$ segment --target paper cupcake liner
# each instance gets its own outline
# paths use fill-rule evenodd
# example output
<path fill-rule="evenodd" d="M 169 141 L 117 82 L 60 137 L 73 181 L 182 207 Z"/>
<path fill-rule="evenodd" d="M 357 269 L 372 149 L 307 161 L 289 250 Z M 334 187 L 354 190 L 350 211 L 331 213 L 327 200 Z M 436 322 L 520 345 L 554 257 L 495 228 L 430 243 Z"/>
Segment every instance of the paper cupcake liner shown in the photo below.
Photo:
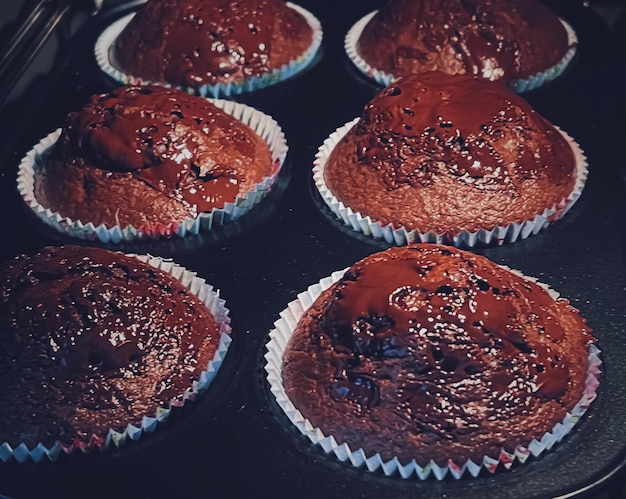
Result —
<path fill-rule="evenodd" d="M 285 80 L 302 71 L 313 59 L 321 45 L 323 34 L 321 23 L 313 14 L 298 5 L 288 2 L 287 5 L 302 15 L 306 20 L 313 32 L 312 44 L 303 54 L 281 67 L 254 77 L 240 81 L 193 87 L 169 84 L 165 82 L 153 81 L 125 73 L 114 66 L 111 60 L 112 49 L 115 41 L 124 28 L 137 12 L 132 12 L 114 22 L 105 29 L 98 38 L 95 45 L 95 57 L 100 68 L 109 76 L 118 82 L 125 85 L 144 85 L 153 84 L 176 88 L 206 97 L 226 97 L 260 89 Z"/>
<path fill-rule="evenodd" d="M 330 191 L 324 179 L 324 168 L 333 149 L 342 138 L 360 119 L 355 118 L 332 133 L 319 148 L 314 162 L 313 177 L 316 187 L 325 203 L 335 215 L 354 230 L 368 236 L 399 246 L 414 243 L 428 243 L 451 244 L 458 247 L 466 247 L 470 248 L 480 245 L 511 243 L 535 234 L 564 216 L 581 195 L 588 175 L 587 160 L 581 148 L 568 134 L 556 127 L 568 142 L 575 156 L 576 164 L 576 178 L 574 187 L 569 196 L 537 215 L 532 220 L 473 231 L 462 231 L 457 234 L 429 232 L 424 233 L 391 224 L 385 225 L 346 206 Z"/>
<path fill-rule="evenodd" d="M 508 471 L 516 461 L 523 465 L 531 456 L 537 457 L 551 449 L 567 435 L 581 418 L 595 398 L 599 382 L 600 366 L 602 362 L 599 357 L 600 351 L 594 343 L 589 346 L 589 362 L 584 393 L 580 400 L 551 431 L 547 432 L 540 438 L 518 445 L 512 453 L 502 449 L 497 459 L 486 456 L 479 462 L 457 462 L 451 457 L 445 466 L 440 466 L 432 460 L 423 468 L 414 460 L 404 466 L 397 457 L 385 461 L 378 453 L 367 453 L 361 448 L 353 450 L 345 443 L 341 444 L 331 435 L 327 435 L 319 428 L 315 427 L 300 412 L 289 399 L 285 391 L 282 380 L 282 363 L 284 350 L 301 317 L 322 292 L 341 279 L 347 269 L 336 272 L 311 286 L 304 292 L 298 294 L 297 299 L 289 303 L 286 309 L 280 313 L 280 319 L 274 323 L 275 328 L 269 333 L 267 347 L 265 370 L 270 389 L 277 403 L 292 424 L 315 445 L 319 445 L 327 454 L 333 455 L 339 460 L 371 472 L 381 472 L 388 476 L 395 474 L 406 479 L 416 477 L 422 481 L 431 476 L 441 481 L 448 474 L 457 479 L 466 474 L 476 478 L 482 469 L 494 474 L 499 466 Z M 553 299 L 557 299 L 559 294 L 544 284 L 517 271 L 504 267 L 518 275 L 541 286 L 549 292 Z"/>
<path fill-rule="evenodd" d="M 19 192 L 26 203 L 40 219 L 60 232 L 73 237 L 90 240 L 98 240 L 103 243 L 114 243 L 127 242 L 139 239 L 156 239 L 197 234 L 201 229 L 208 230 L 212 228 L 237 219 L 254 207 L 268 194 L 276 180 L 286 157 L 288 148 L 284 134 L 276 120 L 252 107 L 231 101 L 219 99 L 207 99 L 212 103 L 248 126 L 267 142 L 271 152 L 273 163 L 271 174 L 267 176 L 250 191 L 237 197 L 235 201 L 227 203 L 222 207 L 201 213 L 195 218 L 189 217 L 177 223 L 165 224 L 152 224 L 141 227 L 96 225 L 88 221 L 71 219 L 49 209 L 39 203 L 34 194 L 34 176 L 45 160 L 50 149 L 56 142 L 61 132 L 60 128 L 43 139 L 24 157 L 19 165 L 17 183 Z"/>
<path fill-rule="evenodd" d="M 374 80 L 378 85 L 387 86 L 398 79 L 394 75 L 372 67 L 360 55 L 357 48 L 358 40 L 363 30 L 372 17 L 378 12 L 375 10 L 366 15 L 356 22 L 347 33 L 344 40 L 344 48 L 349 58 L 358 69 L 367 77 Z M 565 20 L 561 19 L 560 20 L 567 32 L 569 48 L 560 61 L 554 66 L 542 72 L 524 79 L 514 79 L 509 82 L 510 88 L 516 92 L 520 93 L 532 90 L 557 77 L 564 71 L 574 57 L 576 52 L 578 41 L 576 34 L 572 27 Z"/>
<path fill-rule="evenodd" d="M 46 458 L 53 462 L 62 454 L 71 454 L 80 451 L 84 453 L 95 451 L 105 451 L 120 448 L 130 441 L 136 441 L 146 434 L 154 432 L 162 423 L 166 421 L 175 407 L 183 407 L 193 400 L 210 386 L 222 364 L 232 341 L 229 311 L 218 291 L 197 275 L 169 259 L 165 259 L 148 255 L 131 255 L 155 268 L 165 271 L 178 280 L 204 303 L 216 319 L 220 335 L 219 343 L 212 359 L 194 382 L 180 396 L 157 408 L 154 414 L 144 416 L 139 424 L 129 423 L 121 433 L 111 428 L 106 435 L 92 435 L 87 440 L 77 439 L 70 445 L 65 445 L 58 441 L 49 448 L 40 443 L 31 449 L 23 443 L 13 448 L 6 441 L 0 445 L 0 461 L 5 462 L 15 459 L 19 463 L 25 463 L 30 459 L 37 464 Z"/>

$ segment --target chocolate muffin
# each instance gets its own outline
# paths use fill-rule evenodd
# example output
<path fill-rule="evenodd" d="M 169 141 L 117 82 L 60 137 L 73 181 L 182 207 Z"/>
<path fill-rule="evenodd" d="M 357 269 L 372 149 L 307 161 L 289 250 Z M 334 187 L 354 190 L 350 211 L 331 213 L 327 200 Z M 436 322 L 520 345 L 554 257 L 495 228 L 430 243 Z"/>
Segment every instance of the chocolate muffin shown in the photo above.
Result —
<path fill-rule="evenodd" d="M 95 248 L 65 246 L 46 248 L 31 257 L 23 255 L 0 265 L 0 443 L 6 442 L 13 447 L 23 443 L 32 448 L 40 442 L 49 448 L 59 442 L 62 446 L 102 444 L 110 428 L 121 433 L 130 422 L 140 428 L 143 416 L 154 417 L 158 408 L 167 408 L 170 401 L 180 397 L 200 376 L 214 356 L 220 340 L 220 329 L 215 317 L 203 302 L 171 275 L 131 256 Z"/>
<path fill-rule="evenodd" d="M 179 90 L 155 86 L 131 86 L 118 88 L 108 93 L 94 96 L 84 108 L 69 115 L 60 137 L 42 166 L 35 171 L 34 188 L 36 200 L 45 207 L 65 217 L 99 225 L 142 228 L 148 229 L 156 225 L 179 224 L 186 218 L 191 218 L 233 202 L 276 171 L 269 145 L 248 126 L 201 97 L 190 95 Z"/>
<path fill-rule="evenodd" d="M 304 16 L 281 0 L 151 0 L 132 19 L 116 40 L 112 52 L 113 64 L 124 72 L 146 80 L 193 88 L 220 83 L 239 82 L 277 69 L 304 54 L 313 42 L 313 31 Z"/>
<path fill-rule="evenodd" d="M 446 236 L 530 221 L 549 210 L 548 215 L 556 219 L 567 204 L 566 200 L 573 191 L 582 165 L 578 165 L 573 146 L 563 134 L 531 108 L 529 104 L 500 82 L 493 82 L 470 75 L 451 75 L 433 72 L 403 78 L 382 91 L 366 105 L 359 120 L 337 143 L 320 170 L 324 185 L 336 199 L 352 210 L 385 226 L 390 224 L 423 234 L 431 232 Z"/>
<path fill-rule="evenodd" d="M 592 335 L 579 313 L 564 299 L 554 299 L 543 287 L 470 252 L 437 245 L 411 245 L 370 255 L 349 268 L 341 279 L 320 294 L 298 322 L 283 354 L 282 381 L 287 396 L 308 422 L 341 445 L 346 442 L 353 452 L 361 448 L 368 457 L 378 452 L 385 461 L 397 457 L 404 466 L 414 460 L 423 467 L 432 460 L 442 467 L 450 460 L 460 466 L 469 459 L 480 466 L 485 456 L 498 460 L 502 449 L 510 453 L 549 432 L 576 406 L 585 393 Z"/>
<path fill-rule="evenodd" d="M 562 22 L 546 7 L 536 0 L 390 0 L 365 25 L 356 45 L 357 53 L 373 68 L 398 77 L 430 71 L 440 71 L 450 74 L 474 74 L 491 80 L 500 79 L 507 81 L 532 76 L 557 65 L 570 49 L 568 34 Z"/>

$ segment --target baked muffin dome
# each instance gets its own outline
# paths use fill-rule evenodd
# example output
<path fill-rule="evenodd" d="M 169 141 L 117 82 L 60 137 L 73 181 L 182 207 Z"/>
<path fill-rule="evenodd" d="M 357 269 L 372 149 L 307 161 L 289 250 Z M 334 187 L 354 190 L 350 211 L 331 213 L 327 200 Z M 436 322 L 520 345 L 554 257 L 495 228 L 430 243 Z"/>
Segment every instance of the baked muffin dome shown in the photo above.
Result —
<path fill-rule="evenodd" d="M 0 431 L 0 443 L 8 442 L 12 447 L 24 442 L 30 448 L 41 442 L 48 447 L 58 441 L 66 447 L 77 442 L 90 443 L 94 434 L 103 440 L 110 428 L 121 433 L 129 422 L 139 427 L 144 416 L 154 417 L 157 407 L 167 408 L 170 400 L 179 398 L 200 376 L 214 356 L 220 340 L 220 331 L 216 319 L 206 305 L 171 275 L 134 257 L 97 248 L 64 246 L 46 248 L 31 257 L 23 255 L 0 266 Z"/>
<path fill-rule="evenodd" d="M 223 206 L 251 189 L 274 171 L 269 145 L 249 127 L 203 98 L 177 90 L 156 86 L 129 86 L 116 89 L 109 93 L 94 96 L 84 108 L 69 115 L 61 135 L 44 164 L 35 172 L 34 187 L 36 200 L 46 208 L 75 220 L 122 227 L 132 225 L 137 228 L 158 224 L 178 223 L 185 219 Z"/>
<path fill-rule="evenodd" d="M 338 446 L 346 442 L 353 452 L 361 448 L 368 457 L 378 452 L 385 461 L 397 457 L 403 465 L 414 459 L 422 467 L 433 460 L 441 467 L 451 459 L 460 466 L 469 458 L 479 465 L 485 455 L 497 460 L 502 449 L 511 452 L 552 430 L 583 397 L 587 378 L 589 346 L 593 339 L 583 319 L 566 299 L 555 299 L 542 287 L 476 254 L 440 245 L 412 245 L 392 249 L 366 257 L 348 269 L 342 278 L 322 292 L 300 319 L 283 353 L 282 382 L 288 398 L 303 416 L 326 436 L 333 436 Z"/>
<path fill-rule="evenodd" d="M 129 23 L 116 40 L 113 50 L 114 65 L 126 73 L 147 80 L 188 87 L 240 81 L 277 69 L 295 59 L 309 48 L 313 40 L 313 31 L 304 17 L 281 0 L 152 0 L 147 3 Z"/>
<path fill-rule="evenodd" d="M 370 66 L 397 77 L 429 71 L 441 71 L 450 74 L 474 74 L 491 80 L 500 79 L 507 81 L 531 76 L 555 66 L 566 54 L 570 47 L 567 32 L 562 23 L 549 9 L 536 0 L 389 0 L 365 26 L 357 43 L 357 52 Z"/>
<path fill-rule="evenodd" d="M 382 91 L 366 105 L 360 119 L 339 141 L 330 154 L 323 168 L 323 178 L 330 192 L 347 207 L 375 221 L 424 233 L 457 234 L 462 231 L 472 232 L 529 220 L 564 201 L 575 187 L 577 171 L 576 159 L 568 140 L 553 126 L 532 109 L 530 105 L 500 82 L 493 82 L 470 75 L 451 75 L 434 72 L 403 78 Z"/>

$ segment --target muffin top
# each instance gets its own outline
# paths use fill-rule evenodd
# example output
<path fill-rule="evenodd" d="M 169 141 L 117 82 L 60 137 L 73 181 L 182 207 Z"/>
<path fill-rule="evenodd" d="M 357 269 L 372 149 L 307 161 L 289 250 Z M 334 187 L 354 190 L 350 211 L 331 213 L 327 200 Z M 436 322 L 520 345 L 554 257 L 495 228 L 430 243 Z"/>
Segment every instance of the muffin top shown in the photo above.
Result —
<path fill-rule="evenodd" d="M 492 80 L 499 79 L 508 80 L 527 77 L 545 70 L 557 64 L 569 49 L 567 32 L 558 18 L 537 0 L 390 0 L 377 13 L 364 28 L 357 45 L 359 54 L 372 67 L 398 77 L 429 71 L 442 71 L 450 74 L 463 73 L 474 74 Z"/>
<path fill-rule="evenodd" d="M 213 358 L 220 336 L 215 318 L 201 301 L 172 276 L 133 257 L 96 248 L 63 246 L 46 248 L 31 257 L 23 255 L 0 266 L 0 431 L 0 441 L 15 446 L 23 442 L 30 448 L 40 442 L 50 447 L 56 440 L 68 446 L 77 440 L 87 443 L 94 434 L 103 439 L 110 428 L 122 432 L 128 423 L 140 424 L 143 416 L 154 416 L 156 409 L 182 394 L 199 376 Z"/>
<path fill-rule="evenodd" d="M 440 234 L 479 230 L 529 220 L 566 198 L 572 191 L 576 178 L 576 161 L 571 147 L 560 132 L 531 108 L 527 102 L 499 82 L 493 82 L 470 75 L 448 75 L 437 71 L 402 78 L 382 91 L 366 105 L 359 120 L 339 142 L 330 155 L 324 169 L 324 179 L 332 194 L 354 211 L 380 222 L 426 233 L 432 231 Z"/>
<path fill-rule="evenodd" d="M 386 460 L 397 456 L 404 465 L 414 459 L 422 466 L 433 459 L 441 466 L 451 459 L 461 466 L 468 458 L 479 464 L 485 455 L 497 459 L 502 448 L 512 452 L 518 444 L 526 444 L 552 430 L 579 401 L 584 392 L 591 335 L 583 319 L 565 299 L 553 299 L 545 289 L 480 256 L 440 245 L 412 245 L 376 253 L 356 263 L 304 313 L 287 344 L 283 358 L 282 379 L 288 397 L 305 418 L 339 443 L 347 443 L 353 451 L 362 447 L 368 456 L 378 452 Z"/>
<path fill-rule="evenodd" d="M 101 224 L 139 227 L 148 222 L 163 223 L 182 220 L 234 201 L 237 196 L 250 190 L 272 172 L 273 166 L 269 145 L 249 127 L 203 98 L 177 90 L 156 86 L 131 86 L 118 88 L 106 94 L 96 95 L 80 111 L 69 114 L 60 137 L 43 167 L 37 174 L 35 181 L 36 199 L 44 206 L 76 220 Z"/>
<path fill-rule="evenodd" d="M 310 47 L 313 37 L 313 31 L 304 17 L 281 0 L 150 0 L 136 15 L 117 38 L 113 51 L 114 64 L 127 73 L 149 80 L 196 88 L 202 85 L 242 81 L 281 67 L 302 54 Z"/>

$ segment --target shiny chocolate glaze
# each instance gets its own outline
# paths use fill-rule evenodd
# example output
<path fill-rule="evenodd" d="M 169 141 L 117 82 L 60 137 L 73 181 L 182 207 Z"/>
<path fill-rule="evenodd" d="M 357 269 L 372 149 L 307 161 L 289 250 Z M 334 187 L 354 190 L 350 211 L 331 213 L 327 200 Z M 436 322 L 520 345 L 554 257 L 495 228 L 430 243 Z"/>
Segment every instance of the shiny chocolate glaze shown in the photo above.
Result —
<path fill-rule="evenodd" d="M 437 71 L 403 78 L 382 91 L 366 105 L 358 123 L 344 136 L 328 159 L 324 174 L 327 185 L 336 197 L 354 210 L 379 221 L 425 232 L 456 233 L 528 220 L 570 195 L 575 182 L 575 159 L 570 146 L 559 132 L 530 107 L 528 103 L 499 82 L 492 82 L 469 75 L 448 75 Z"/>
<path fill-rule="evenodd" d="M 269 146 L 247 126 L 204 99 L 178 90 L 155 86 L 121 87 L 107 94 L 97 95 L 81 110 L 69 115 L 62 134 L 44 168 L 37 172 L 35 183 L 36 197 L 42 205 L 73 219 L 100 224 L 142 227 L 147 223 L 165 223 L 176 222 L 234 201 L 238 195 L 245 193 L 271 173 L 272 161 Z"/>
<path fill-rule="evenodd" d="M 569 48 L 567 33 L 559 19 L 537 0 L 391 0 L 377 12 L 365 27 L 358 42 L 358 50 L 362 58 L 373 67 L 398 77 L 426 71 L 442 71 L 450 74 L 463 73 L 475 74 L 491 80 L 499 79 L 508 80 L 531 76 L 554 66 L 566 53 Z"/>
<path fill-rule="evenodd" d="M 139 425 L 143 416 L 154 416 L 156 409 L 182 394 L 207 366 L 213 356 L 219 340 L 219 331 L 214 317 L 201 301 L 172 276 L 130 256 L 95 248 L 66 246 L 46 248 L 32 257 L 21 256 L 0 266 L 0 416 L 0 441 L 15 446 L 22 442 L 31 447 L 41 442 L 48 446 L 58 440 L 67 446 L 76 439 L 86 442 L 93 433 L 104 438 L 109 428 L 122 432 L 128 423 Z"/>
<path fill-rule="evenodd" d="M 305 52 L 312 43 L 312 31 L 304 17 L 280 0 L 159 0 L 148 2 L 131 21 L 116 40 L 113 52 L 115 62 L 123 71 L 145 79 L 192 87 L 243 80 L 281 67 Z"/>
<path fill-rule="evenodd" d="M 511 451 L 552 429 L 583 396 L 588 364 L 589 328 L 566 299 L 553 300 L 546 290 L 478 255 L 438 245 L 413 245 L 373 254 L 352 266 L 340 280 L 318 298 L 300 320 L 286 348 L 283 361 L 283 382 L 288 396 L 305 418 L 327 435 L 333 435 L 339 444 L 345 442 L 354 450 L 362 447 L 368 456 L 379 451 L 385 460 L 397 455 L 404 464 L 415 458 L 423 467 L 431 458 L 444 465 L 449 458 L 460 464 L 469 458 L 481 463 L 482 456 L 497 457 L 502 448 Z"/>

